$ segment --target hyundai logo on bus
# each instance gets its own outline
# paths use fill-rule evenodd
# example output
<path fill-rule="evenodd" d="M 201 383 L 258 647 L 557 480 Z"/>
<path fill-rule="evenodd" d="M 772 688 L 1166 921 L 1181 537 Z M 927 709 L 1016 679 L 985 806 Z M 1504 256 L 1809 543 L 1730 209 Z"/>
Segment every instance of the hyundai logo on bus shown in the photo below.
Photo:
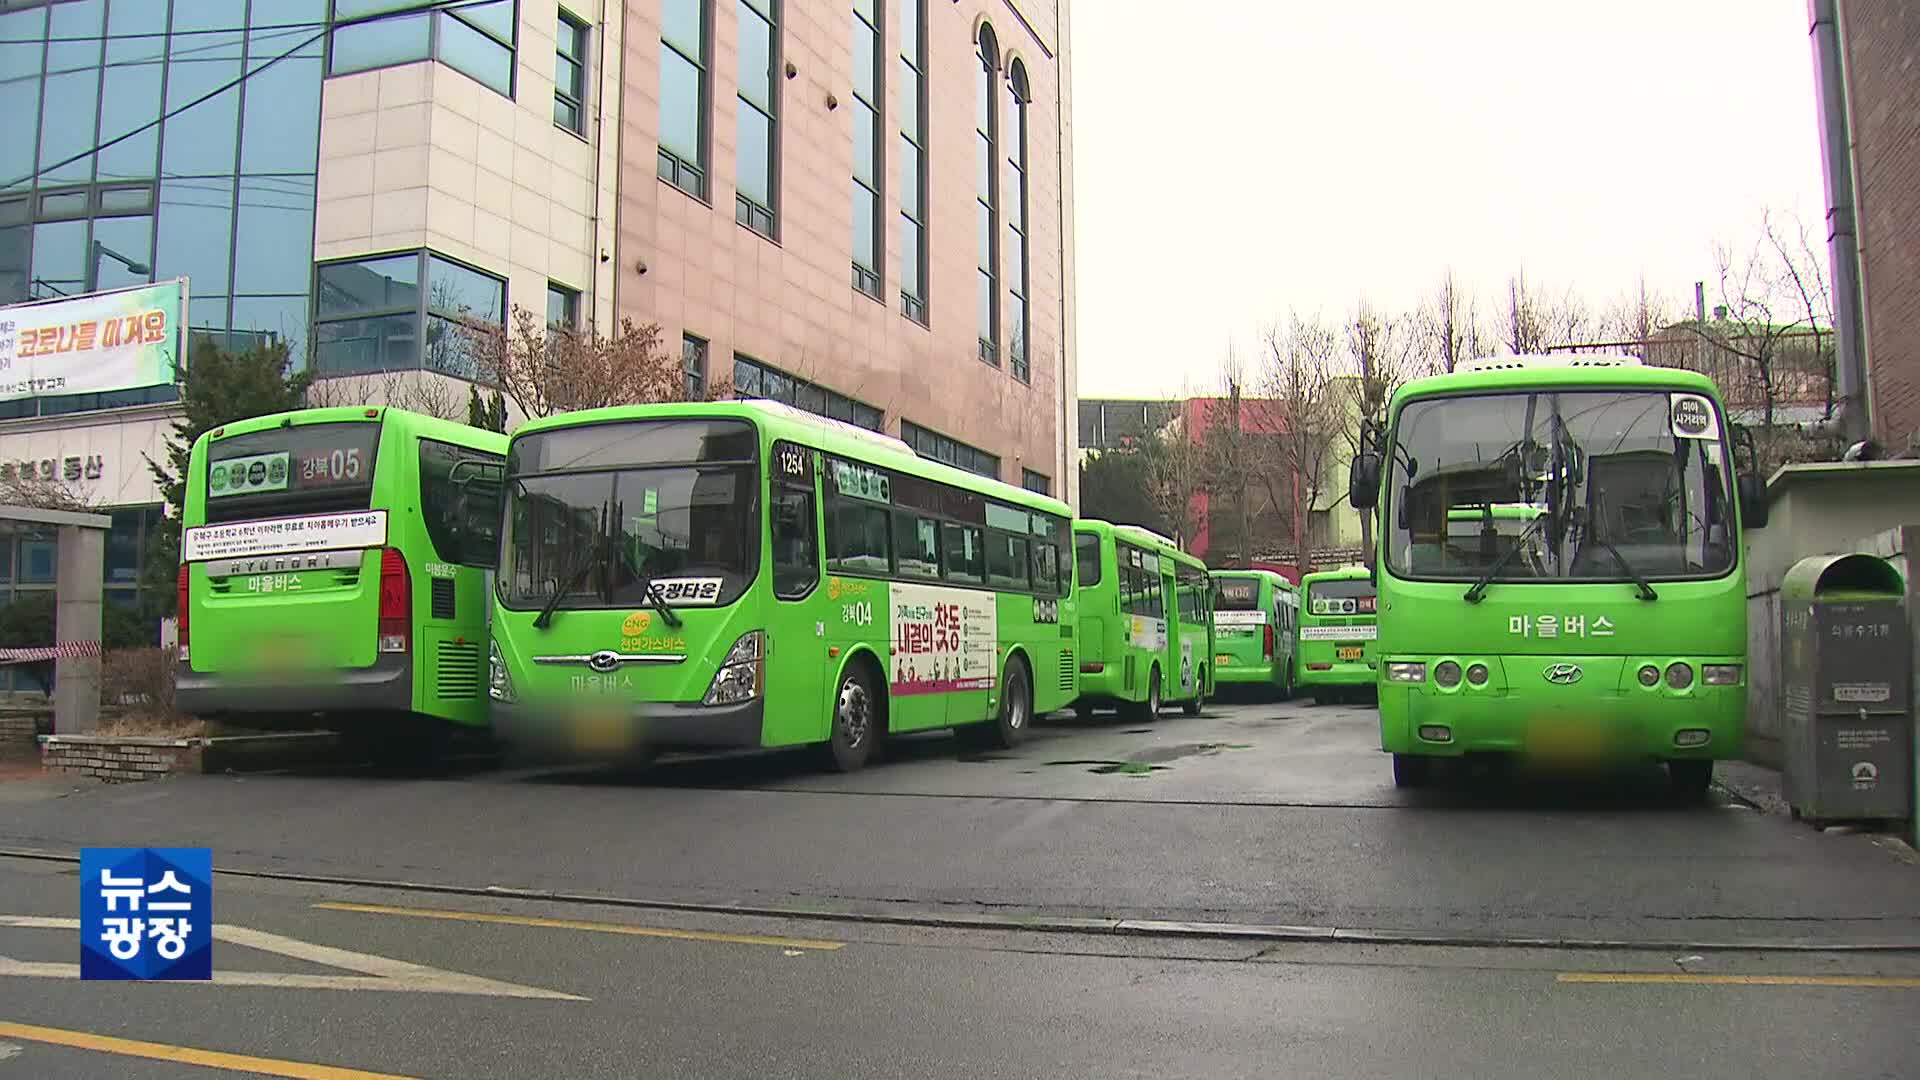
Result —
<path fill-rule="evenodd" d="M 601 650 L 590 655 L 587 659 L 587 665 L 594 670 L 600 672 L 612 672 L 621 666 L 622 658 L 620 654 L 611 650 Z"/>
<path fill-rule="evenodd" d="M 1566 663 L 1557 663 L 1547 666 L 1543 671 L 1543 676 L 1546 681 L 1558 685 L 1571 685 L 1580 681 L 1583 675 L 1583 669 L 1576 664 Z"/>

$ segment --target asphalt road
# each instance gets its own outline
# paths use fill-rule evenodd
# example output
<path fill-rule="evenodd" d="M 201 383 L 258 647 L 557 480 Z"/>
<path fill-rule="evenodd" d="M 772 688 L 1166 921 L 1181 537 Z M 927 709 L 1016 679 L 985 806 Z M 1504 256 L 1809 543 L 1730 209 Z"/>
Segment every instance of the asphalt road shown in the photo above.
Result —
<path fill-rule="evenodd" d="M 0 782 L 0 846 L 53 858 L 0 857 L 0 1077 L 205 1076 L 212 1069 L 345 1080 L 352 1072 L 290 1072 L 288 1062 L 403 1076 L 1158 1076 L 1915 1076 L 1920 1067 L 1920 867 L 1871 836 L 1820 834 L 1721 797 L 1686 805 L 1667 796 L 1659 775 L 1452 777 L 1435 792 L 1396 793 L 1363 709 L 1230 705 L 1148 726 L 1060 723 L 1014 753 L 962 756 L 949 738 L 905 740 L 889 763 L 846 777 L 813 773 L 797 755 L 670 762 L 637 776 L 592 769 L 447 769 L 412 777 L 356 768 L 106 787 L 48 779 Z M 217 941 L 215 985 L 84 984 L 73 978 L 76 867 L 62 859 L 83 846 L 148 843 L 213 847 L 219 924 L 247 937 Z M 458 891 L 491 885 L 643 902 L 538 901 Z M 1143 926 L 1112 933 L 1123 917 L 1259 925 Z M 809 910 L 832 918 L 742 916 L 727 907 Z M 1516 939 L 1618 942 L 1613 948 L 1539 947 Z M 416 882 L 417 888 L 368 887 L 315 878 Z M 1008 925 L 931 926 L 975 917 Z"/>

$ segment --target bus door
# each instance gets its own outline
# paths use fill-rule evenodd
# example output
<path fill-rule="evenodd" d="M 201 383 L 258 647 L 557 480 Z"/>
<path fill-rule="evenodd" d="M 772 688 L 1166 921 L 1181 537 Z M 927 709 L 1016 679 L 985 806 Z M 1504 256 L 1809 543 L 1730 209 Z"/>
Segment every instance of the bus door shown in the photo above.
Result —
<path fill-rule="evenodd" d="M 1162 698 L 1185 698 L 1192 696 L 1195 665 L 1194 646 L 1191 621 L 1185 618 L 1182 601 L 1182 591 L 1177 578 L 1177 571 L 1173 562 L 1162 555 L 1159 563 L 1160 579 L 1164 608 L 1165 624 L 1168 628 L 1165 653 L 1162 662 L 1163 679 Z"/>
<path fill-rule="evenodd" d="M 885 616 L 881 585 L 864 579 L 832 578 L 826 585 L 828 602 L 815 602 L 822 590 L 822 540 L 816 452 L 783 440 L 773 445 L 769 501 L 770 563 L 774 601 L 765 627 L 768 637 L 765 665 L 769 684 L 783 688 L 781 710 L 806 711 L 805 731 L 829 732 L 831 702 L 826 702 L 826 680 L 837 677 L 839 658 L 828 655 L 826 622 L 833 623 L 833 637 L 844 637 L 859 628 L 866 637 Z"/>

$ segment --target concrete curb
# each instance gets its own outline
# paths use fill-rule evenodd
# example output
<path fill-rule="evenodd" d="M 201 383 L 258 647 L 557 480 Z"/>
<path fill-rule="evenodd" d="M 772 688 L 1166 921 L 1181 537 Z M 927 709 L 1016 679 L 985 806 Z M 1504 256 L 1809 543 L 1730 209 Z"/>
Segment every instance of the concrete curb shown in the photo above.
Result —
<path fill-rule="evenodd" d="M 1519 949 L 1789 953 L 1920 953 L 1920 938 L 1838 943 L 1811 938 L 1758 938 L 1750 940 L 1636 940 L 1604 938 L 1508 936 L 1388 929 L 1230 923 L 1199 920 L 1122 919 L 1038 915 L 1034 916 L 912 911 L 880 911 L 679 901 L 496 886 L 473 886 L 217 867 L 215 873 L 234 877 L 407 892 L 523 900 L 591 906 L 853 924 L 1157 938 Z M 0 857 L 77 864 L 79 857 L 38 850 L 0 848 Z"/>
<path fill-rule="evenodd" d="M 179 737 L 115 736 L 88 734 L 56 734 L 37 737 L 44 772 L 89 775 L 111 782 L 153 780 L 176 774 L 210 774 L 264 770 L 333 759 L 338 754 L 339 738 L 331 732 L 288 732 L 256 735 Z"/>

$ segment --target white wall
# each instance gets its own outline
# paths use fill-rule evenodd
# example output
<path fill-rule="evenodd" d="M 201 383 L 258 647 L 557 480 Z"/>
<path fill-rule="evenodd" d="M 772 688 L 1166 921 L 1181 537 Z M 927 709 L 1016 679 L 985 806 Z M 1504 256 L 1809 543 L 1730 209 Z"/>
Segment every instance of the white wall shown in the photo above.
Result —
<path fill-rule="evenodd" d="M 106 507 L 159 503 L 163 498 L 147 464 L 147 457 L 164 462 L 165 442 L 180 411 L 174 404 L 0 422 L 0 463 L 12 463 L 17 470 L 23 462 L 32 462 L 38 467 L 51 460 L 56 478 L 95 506 Z M 67 459 L 78 459 L 81 479 L 66 481 Z M 98 477 L 88 478 L 87 472 L 98 471 Z"/>

